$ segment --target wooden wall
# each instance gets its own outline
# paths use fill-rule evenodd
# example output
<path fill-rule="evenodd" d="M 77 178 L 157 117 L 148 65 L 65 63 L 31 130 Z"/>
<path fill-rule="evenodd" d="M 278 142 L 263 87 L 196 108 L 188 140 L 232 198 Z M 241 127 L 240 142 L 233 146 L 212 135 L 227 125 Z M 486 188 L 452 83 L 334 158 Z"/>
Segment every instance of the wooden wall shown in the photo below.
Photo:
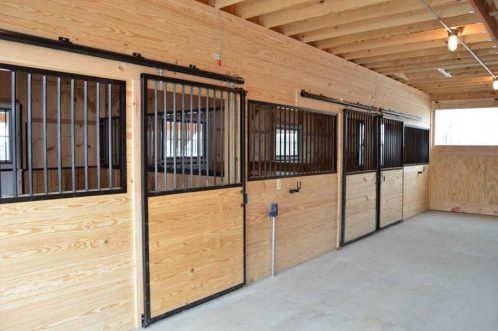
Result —
<path fill-rule="evenodd" d="M 425 165 L 404 166 L 403 207 L 403 218 L 408 219 L 429 209 L 429 166 Z M 434 161 L 430 160 L 431 164 Z M 432 165 L 430 167 L 432 170 Z"/>
<path fill-rule="evenodd" d="M 272 203 L 279 203 L 279 213 L 276 223 L 276 272 L 280 271 L 336 248 L 337 244 L 337 174 L 330 174 L 284 179 L 252 181 L 248 183 L 247 188 L 248 197 L 246 225 L 247 275 L 247 281 L 251 282 L 269 276 L 271 271 L 271 247 L 272 225 L 268 215 Z M 296 187 L 297 181 L 301 181 L 302 188 L 299 193 L 289 193 L 290 189 Z"/>
<path fill-rule="evenodd" d="M 75 325 L 93 329 L 117 328 L 128 329 L 139 324 L 142 305 L 141 283 L 140 200 L 140 131 L 139 120 L 140 98 L 140 72 L 154 72 L 150 69 L 1 41 L 0 62 L 47 68 L 127 80 L 128 156 L 129 192 L 123 195 L 84 199 L 57 200 L 34 204 L 2 205 L 0 223 L 9 225 L 14 229 L 1 237 L 2 252 L 1 267 L 7 262 L 13 266 L 9 277 L 0 276 L 0 284 L 9 284 L 7 288 L 1 287 L 0 292 L 10 291 L 27 283 L 26 279 L 37 279 L 42 289 L 37 297 L 28 296 L 12 297 L 0 302 L 0 325 L 23 325 L 27 328 L 35 323 L 71 328 Z M 193 0 L 145 1 L 124 3 L 117 0 L 98 2 L 86 0 L 75 3 L 59 0 L 47 2 L 27 0 L 6 0 L 1 3 L 0 28 L 55 39 L 63 35 L 75 43 L 129 54 L 139 51 L 144 57 L 186 65 L 193 64 L 203 69 L 236 74 L 245 78 L 249 99 L 294 105 L 339 113 L 339 128 L 341 124 L 341 109 L 335 106 L 298 97 L 301 89 L 358 102 L 389 108 L 420 116 L 422 125 L 429 125 L 430 113 L 429 95 L 327 53 L 225 13 L 220 13 L 223 67 L 217 66 L 214 55 L 217 51 L 218 11 Z M 269 275 L 269 223 L 266 216 L 270 202 L 281 202 L 276 269 L 281 270 L 332 249 L 337 245 L 338 193 L 341 187 L 335 175 L 283 179 L 281 191 L 276 191 L 276 180 L 248 183 L 249 200 L 247 221 L 248 281 Z M 105 277 L 115 261 L 116 254 L 108 248 L 90 258 L 77 252 L 67 253 L 59 248 L 53 254 L 42 245 L 50 235 L 43 231 L 35 231 L 40 240 L 34 242 L 24 223 L 39 220 L 51 224 L 52 238 L 61 242 L 63 247 L 74 247 L 85 242 L 88 250 L 95 249 L 95 242 L 116 240 L 115 231 L 109 230 L 100 236 L 91 232 L 92 226 L 104 220 L 122 220 L 122 230 L 126 239 L 120 247 L 124 261 L 118 277 Z M 71 207 L 74 213 L 88 212 L 88 203 L 113 201 L 114 197 L 124 205 L 81 217 L 82 226 L 74 231 L 64 212 L 53 214 L 52 209 L 63 210 Z M 52 294 L 60 304 L 70 297 L 72 301 L 66 301 L 63 312 L 48 314 L 45 305 L 30 306 L 29 315 L 26 308 L 31 299 L 48 300 Z M 80 276 L 78 265 L 68 264 L 67 256 L 88 265 L 88 274 L 94 273 L 101 276 L 92 283 Z M 51 279 L 69 279 L 74 275 L 76 284 L 51 294 Z M 289 195 L 288 189 L 301 179 L 303 188 L 299 194 Z M 37 259 L 28 259 L 15 248 L 22 246 L 29 252 L 38 252 Z M 24 218 L 7 218 L 8 210 L 23 211 Z M 87 284 L 95 284 L 93 292 L 86 290 L 79 297 L 77 289 L 86 288 Z M 5 244 L 11 235 L 15 233 L 15 246 Z M 42 203 L 44 209 L 33 208 Z M 119 291 L 106 293 L 120 286 Z M 50 264 L 39 264 L 46 259 Z M 114 302 L 103 306 L 103 302 Z"/>
<path fill-rule="evenodd" d="M 498 150 L 496 146 L 491 147 L 435 146 L 431 154 L 430 197 L 430 208 L 436 210 L 491 215 L 498 215 Z"/>

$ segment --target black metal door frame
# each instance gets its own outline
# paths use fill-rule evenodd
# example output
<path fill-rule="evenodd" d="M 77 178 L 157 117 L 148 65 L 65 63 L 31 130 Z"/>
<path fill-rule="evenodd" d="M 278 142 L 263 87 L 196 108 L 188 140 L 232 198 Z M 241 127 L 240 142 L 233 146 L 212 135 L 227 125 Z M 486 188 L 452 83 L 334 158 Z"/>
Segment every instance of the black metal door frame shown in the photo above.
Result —
<path fill-rule="evenodd" d="M 215 186 L 187 191 L 185 192 L 220 189 L 232 187 L 242 187 L 243 253 L 243 282 L 239 284 L 186 305 L 154 317 L 151 314 L 151 308 L 149 254 L 148 206 L 148 198 L 150 195 L 148 191 L 148 169 L 147 144 L 147 121 L 148 107 L 147 103 L 148 93 L 148 80 L 153 79 L 166 80 L 168 77 L 146 74 L 141 74 L 141 145 L 142 169 L 141 173 L 142 193 L 142 255 L 144 303 L 142 318 L 142 327 L 147 327 L 153 323 L 199 305 L 229 293 L 243 287 L 246 283 L 246 206 L 247 202 L 246 183 L 246 120 L 245 116 L 246 100 L 246 90 L 239 88 L 227 88 L 225 89 L 236 91 L 240 96 L 240 155 L 241 159 L 240 166 L 240 178 L 241 184 L 226 185 L 221 187 Z M 214 88 L 225 88 L 225 87 L 201 83 L 193 81 L 182 81 L 184 82 L 202 86 L 210 86 Z M 167 192 L 159 195 L 172 194 L 182 194 L 177 192 L 171 193 Z M 168 78 L 174 80 L 174 78 Z"/>
<path fill-rule="evenodd" d="M 376 112 L 372 112 L 368 113 L 364 111 L 357 111 L 348 109 L 344 109 L 343 114 L 343 153 L 342 176 L 341 180 L 342 184 L 341 205 L 341 224 L 340 239 L 339 243 L 340 247 L 344 246 L 362 239 L 382 230 L 402 222 L 404 218 L 383 227 L 380 224 L 380 220 L 382 185 L 382 173 L 383 169 L 380 162 L 381 156 L 381 134 L 380 126 L 384 117 L 383 115 Z M 347 125 L 348 115 L 353 112 L 360 113 L 365 113 L 375 117 L 376 160 L 376 199 L 375 222 L 375 230 L 348 241 L 345 240 L 346 230 L 346 210 L 347 174 L 347 161 L 346 152 L 348 149 L 348 136 Z M 402 148 L 402 156 L 401 154 L 402 161 L 401 170 L 404 166 L 404 130 L 405 126 L 403 121 L 403 135 L 401 144 Z M 402 185 L 404 186 L 404 181 Z"/>

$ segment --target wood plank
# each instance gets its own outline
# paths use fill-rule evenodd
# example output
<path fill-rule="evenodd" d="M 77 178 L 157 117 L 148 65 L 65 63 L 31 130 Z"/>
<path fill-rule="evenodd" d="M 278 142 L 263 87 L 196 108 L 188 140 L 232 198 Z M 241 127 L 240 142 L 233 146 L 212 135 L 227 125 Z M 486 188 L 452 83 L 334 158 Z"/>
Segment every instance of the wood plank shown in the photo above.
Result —
<path fill-rule="evenodd" d="M 310 0 L 274 0 L 270 1 L 264 0 L 249 0 L 236 5 L 236 14 L 241 17 L 245 19 L 252 18 L 257 16 L 266 14 L 282 10 L 291 7 L 306 3 L 310 3 Z"/>
<path fill-rule="evenodd" d="M 303 5 L 290 8 L 276 12 L 259 16 L 259 23 L 265 27 L 270 28 L 298 21 L 308 20 L 316 17 L 328 15 L 339 16 L 339 13 L 369 6 L 376 4 L 390 2 L 390 0 L 319 0 L 312 3 L 304 3 Z"/>
<path fill-rule="evenodd" d="M 240 188 L 229 188 L 210 191 L 160 196 L 149 199 L 149 234 L 151 313 L 154 317 L 217 293 L 243 282 L 243 219 L 241 203 L 242 199 Z"/>
<path fill-rule="evenodd" d="M 224 8 L 230 6 L 235 5 L 244 1 L 247 1 L 245 0 L 215 0 L 214 3 L 214 7 L 218 9 Z"/>
<path fill-rule="evenodd" d="M 252 282 L 270 275 L 271 255 L 271 222 L 268 218 L 267 213 L 271 203 L 279 203 L 279 214 L 277 218 L 276 263 L 276 270 L 281 271 L 336 248 L 337 238 L 337 203 L 338 199 L 337 186 L 337 175 L 332 174 L 273 180 L 254 181 L 248 182 L 247 189 L 248 194 L 247 215 L 247 281 Z M 290 194 L 288 189 L 296 187 L 296 181 L 301 181 L 302 185 L 301 192 L 294 194 Z M 280 190 L 276 185 L 280 181 Z"/>
<path fill-rule="evenodd" d="M 307 43 L 351 34 L 386 28 L 390 28 L 402 25 L 417 23 L 434 20 L 434 15 L 425 9 L 422 9 L 389 16 L 382 17 L 351 23 L 340 25 L 335 25 L 331 27 L 306 33 L 304 33 L 299 39 Z M 467 14 L 471 7 L 465 2 L 454 5 L 450 5 L 440 9 L 437 13 L 443 18 L 452 17 Z"/>
<path fill-rule="evenodd" d="M 404 219 L 409 219 L 429 209 L 429 177 L 428 175 L 429 167 L 424 165 L 417 165 L 413 166 L 405 166 L 404 169 L 403 208 L 403 215 Z"/>
<path fill-rule="evenodd" d="M 434 40 L 432 41 L 420 42 L 416 44 L 408 44 L 403 46 L 403 48 L 391 46 L 383 47 L 370 50 L 353 52 L 341 54 L 341 58 L 342 57 L 349 60 L 353 59 L 357 59 L 365 57 L 393 54 L 412 50 L 415 51 L 425 49 L 447 48 L 447 41 L 443 40 Z M 491 40 L 488 34 L 479 33 L 466 36 L 467 37 L 462 38 L 469 46 L 474 43 L 482 42 Z"/>
<path fill-rule="evenodd" d="M 346 219 L 345 226 L 345 240 L 348 241 L 360 237 L 360 236 L 374 231 L 376 227 L 376 173 L 371 173 L 351 175 L 347 175 L 346 180 L 346 208 L 345 215 Z"/>
<path fill-rule="evenodd" d="M 380 226 L 383 227 L 403 219 L 403 169 L 398 169 L 396 170 L 383 170 L 382 173 L 381 189 L 380 214 Z"/>
<path fill-rule="evenodd" d="M 351 52 L 366 50 L 370 50 L 383 47 L 396 46 L 435 40 L 448 40 L 448 33 L 446 29 L 441 28 L 436 30 L 400 35 L 401 36 L 379 38 L 347 45 L 338 46 L 330 48 L 330 46 L 325 42 L 317 42 L 316 46 L 323 49 L 324 48 L 335 54 L 341 54 Z M 460 37 L 480 33 L 487 33 L 484 27 L 481 23 L 476 23 L 463 26 L 462 31 L 459 35 Z"/>
<path fill-rule="evenodd" d="M 469 0 L 470 4 L 481 21 L 485 26 L 488 32 L 492 37 L 494 41 L 498 44 L 498 23 L 495 16 L 494 18 L 491 14 L 492 12 L 496 12 L 496 7 L 494 2 L 490 2 L 485 0 Z"/>
<path fill-rule="evenodd" d="M 399 14 L 412 10 L 419 10 L 423 8 L 418 0 L 392 0 L 386 3 L 381 3 L 358 9 L 349 11 L 346 13 L 340 13 L 324 14 L 318 17 L 314 17 L 279 26 L 279 31 L 288 36 L 296 35 L 327 28 L 333 25 L 339 25 L 351 23 L 392 15 Z M 450 4 L 456 2 L 453 0 L 435 0 L 430 2 L 435 6 Z"/>

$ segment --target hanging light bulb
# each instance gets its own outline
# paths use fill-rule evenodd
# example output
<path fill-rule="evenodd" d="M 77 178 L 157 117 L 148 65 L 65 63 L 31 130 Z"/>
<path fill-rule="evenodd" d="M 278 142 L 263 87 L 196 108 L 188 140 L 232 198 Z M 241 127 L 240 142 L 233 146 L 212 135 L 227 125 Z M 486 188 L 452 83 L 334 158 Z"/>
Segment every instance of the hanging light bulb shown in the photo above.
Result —
<path fill-rule="evenodd" d="M 455 30 L 450 31 L 452 32 L 448 32 L 448 47 L 449 51 L 453 52 L 457 50 L 458 44 L 458 38 L 457 31 Z"/>
<path fill-rule="evenodd" d="M 493 85 L 493 90 L 496 91 L 498 90 L 498 80 L 496 77 L 493 81 L 492 87 Z"/>

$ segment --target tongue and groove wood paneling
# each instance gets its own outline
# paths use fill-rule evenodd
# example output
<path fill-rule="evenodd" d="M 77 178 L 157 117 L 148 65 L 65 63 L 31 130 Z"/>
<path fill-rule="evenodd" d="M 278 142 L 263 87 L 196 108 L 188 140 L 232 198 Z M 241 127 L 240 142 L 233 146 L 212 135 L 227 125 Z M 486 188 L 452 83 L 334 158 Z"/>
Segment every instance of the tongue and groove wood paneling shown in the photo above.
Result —
<path fill-rule="evenodd" d="M 312 47 L 226 13 L 219 15 L 215 9 L 192 0 L 151 1 L 130 2 L 125 6 L 118 0 L 99 2 L 84 0 L 76 3 L 59 0 L 50 1 L 6 0 L 1 2 L 0 28 L 56 39 L 60 36 L 69 37 L 74 43 L 126 53 L 139 52 L 147 58 L 178 63 L 184 65 L 193 64 L 203 69 L 236 74 L 245 78 L 249 98 L 258 100 L 309 107 L 326 111 L 339 111 L 336 106 L 298 98 L 299 89 L 398 110 L 423 117 L 421 123 L 428 125 L 430 116 L 429 95 Z M 128 329 L 138 325 L 141 307 L 140 252 L 133 251 L 140 246 L 140 171 L 134 168 L 140 164 L 139 109 L 139 72 L 153 69 L 0 41 L 0 61 L 86 74 L 100 75 L 127 80 L 128 123 L 133 129 L 127 131 L 129 161 L 128 173 L 129 193 L 116 207 L 93 211 L 91 199 L 70 201 L 79 211 L 89 214 L 82 226 L 90 226 L 104 215 L 113 222 L 124 222 L 121 231 L 110 230 L 102 237 L 118 240 L 121 232 L 136 238 L 136 247 L 127 238 L 119 248 L 125 253 L 115 255 L 112 249 L 102 251 L 97 259 L 71 251 L 67 253 L 99 274 L 89 292 L 88 287 L 61 287 L 57 293 L 30 292 L 40 296 L 31 296 L 28 292 L 17 301 L 0 301 L 0 325 L 30 327 L 54 325 L 69 329 L 84 327 L 91 329 Z M 281 248 L 290 254 L 279 262 L 281 270 L 334 248 L 336 243 L 337 194 L 340 190 L 335 179 L 324 180 L 319 176 L 289 180 L 282 190 L 299 180 L 303 181 L 303 190 L 292 202 L 299 215 L 285 223 L 291 229 Z M 66 212 L 58 208 L 62 200 L 46 201 L 48 207 L 36 212 L 30 203 L 5 205 L 0 208 L 14 208 L 23 218 L 9 218 L 7 213 L 0 213 L 0 223 L 14 222 L 13 227 L 19 229 L 13 242 L 27 251 L 43 251 L 43 234 L 38 234 L 40 241 L 33 241 L 24 224 L 27 220 L 36 221 L 38 216 L 50 221 L 56 235 L 70 233 L 75 236 L 74 243 L 85 242 L 86 231 L 71 231 L 71 221 L 65 218 Z M 4 251 L 17 272 L 9 277 L 9 296 L 13 289 L 28 286 L 23 271 L 30 269 L 43 284 L 54 284 L 48 274 L 53 267 L 69 276 L 78 275 L 79 265 L 70 263 L 62 252 L 30 258 L 11 247 Z M 254 249 L 253 254 L 248 252 L 248 272 L 252 272 L 256 280 L 269 275 L 269 226 L 266 214 L 273 196 L 251 206 L 251 192 L 248 205 L 257 217 L 248 219 L 248 242 Z M 217 21 L 221 21 L 223 65 L 219 67 L 213 58 L 217 50 Z M 97 199 L 108 204 L 117 197 L 104 196 Z M 50 303 L 48 310 L 41 304 L 31 305 L 32 300 Z M 108 277 L 115 265 L 119 277 Z M 316 206 L 311 200 L 318 195 L 320 201 Z M 56 303 L 65 302 L 59 309 L 53 309 Z M 0 237 L 0 245 L 4 246 L 4 237 Z M 138 303 L 132 304 L 136 295 Z M 135 283 L 135 267 L 138 271 Z M 101 291 L 102 297 L 94 294 Z"/>

